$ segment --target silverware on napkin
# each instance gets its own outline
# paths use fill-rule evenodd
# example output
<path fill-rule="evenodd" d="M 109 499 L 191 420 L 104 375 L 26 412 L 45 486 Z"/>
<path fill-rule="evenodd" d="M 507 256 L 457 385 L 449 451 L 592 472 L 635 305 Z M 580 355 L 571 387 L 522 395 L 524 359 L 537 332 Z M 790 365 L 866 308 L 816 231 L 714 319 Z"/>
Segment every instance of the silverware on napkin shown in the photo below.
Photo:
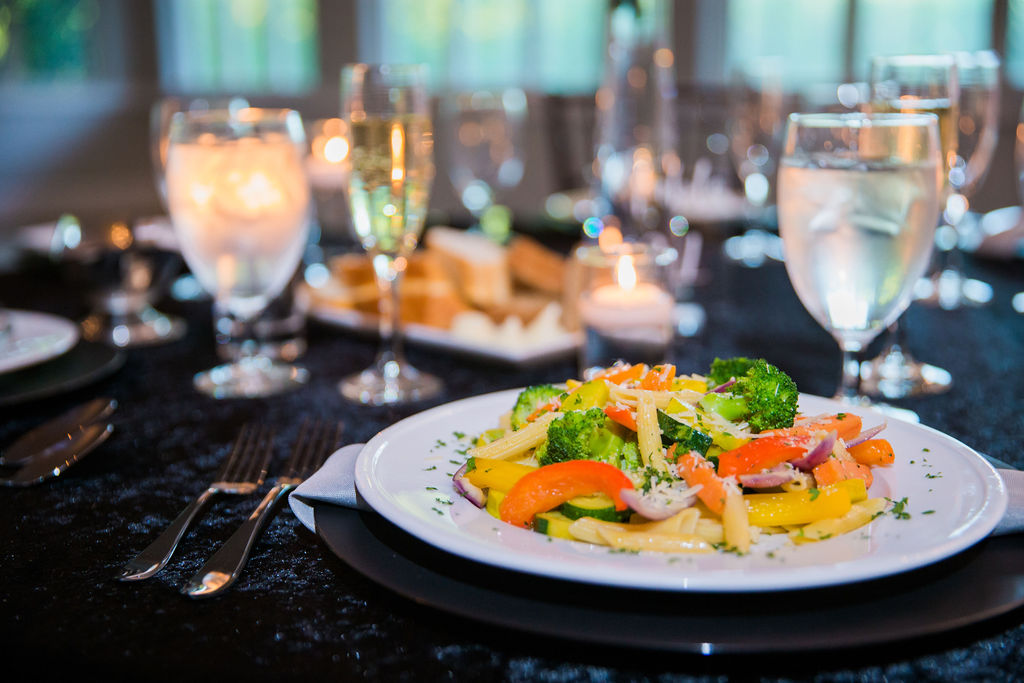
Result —
<path fill-rule="evenodd" d="M 248 495 L 255 492 L 263 482 L 273 450 L 273 433 L 264 426 L 244 425 L 231 452 L 207 489 L 187 507 L 155 541 L 126 564 L 118 578 L 124 581 L 131 581 L 149 578 L 158 572 L 168 562 L 181 539 L 201 509 L 217 493 Z"/>
<path fill-rule="evenodd" d="M 248 518 L 192 578 L 181 592 L 194 598 L 213 597 L 231 586 L 245 567 L 251 549 L 266 523 L 271 517 L 277 502 L 317 470 L 336 448 L 343 428 L 342 424 L 312 423 L 307 420 L 302 425 L 293 452 L 275 484 Z"/>

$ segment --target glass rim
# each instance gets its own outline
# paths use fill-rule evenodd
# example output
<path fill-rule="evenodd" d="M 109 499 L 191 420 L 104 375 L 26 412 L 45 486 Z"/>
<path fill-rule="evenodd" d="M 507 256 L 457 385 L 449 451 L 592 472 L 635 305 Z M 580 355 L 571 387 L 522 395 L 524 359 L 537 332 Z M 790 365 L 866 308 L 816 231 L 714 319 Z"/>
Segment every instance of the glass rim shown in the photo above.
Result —
<path fill-rule="evenodd" d="M 798 112 L 788 115 L 788 122 L 792 125 L 797 125 L 807 128 L 853 128 L 892 127 L 927 124 L 932 121 L 938 126 L 938 116 L 933 113 L 918 112 L 908 113 L 872 113 L 854 112 L 837 114 L 820 112 L 808 113 Z"/>
<path fill-rule="evenodd" d="M 280 107 L 255 107 L 249 106 L 236 109 L 221 108 L 198 110 L 186 110 L 175 112 L 173 118 L 195 122 L 229 120 L 233 120 L 243 123 L 254 123 L 262 121 L 286 120 L 297 116 L 301 118 L 300 112 L 294 108 Z"/>
<path fill-rule="evenodd" d="M 392 70 L 404 72 L 422 71 L 425 75 L 429 70 L 428 64 L 420 62 L 401 62 L 397 63 L 379 62 L 352 62 L 342 65 L 342 74 L 351 73 L 358 71 L 375 71 L 385 74 Z"/>
<path fill-rule="evenodd" d="M 877 55 L 871 57 L 871 65 L 891 65 L 903 67 L 907 66 L 940 67 L 957 65 L 953 53 L 933 53 L 931 54 L 911 54 Z"/>
<path fill-rule="evenodd" d="M 573 251 L 574 258 L 582 264 L 599 267 L 604 267 L 612 265 L 623 256 L 633 256 L 635 265 L 642 266 L 649 264 L 653 264 L 657 266 L 665 266 L 674 262 L 678 256 L 678 251 L 673 247 L 634 242 L 623 242 L 612 246 L 604 246 L 593 244 L 578 246 Z"/>

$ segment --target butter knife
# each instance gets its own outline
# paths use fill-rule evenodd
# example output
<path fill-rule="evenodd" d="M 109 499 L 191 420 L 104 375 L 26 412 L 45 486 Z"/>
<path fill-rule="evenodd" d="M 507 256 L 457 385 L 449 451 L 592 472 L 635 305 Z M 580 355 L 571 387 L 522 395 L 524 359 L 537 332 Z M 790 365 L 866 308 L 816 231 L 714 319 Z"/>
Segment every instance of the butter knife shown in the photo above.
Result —
<path fill-rule="evenodd" d="M 79 436 L 72 440 L 68 440 L 62 447 L 51 449 L 44 454 L 29 460 L 11 475 L 0 478 L 0 486 L 25 487 L 40 483 L 50 478 L 59 476 L 70 467 L 87 455 L 98 446 L 107 440 L 113 431 L 113 424 L 95 422 L 83 427 Z"/>
<path fill-rule="evenodd" d="M 86 428 L 91 424 L 106 420 L 114 411 L 118 405 L 116 400 L 104 397 L 94 399 L 73 408 L 67 412 L 28 431 L 0 453 L 0 466 L 19 466 L 33 458 L 50 454 L 54 450 L 66 450 L 69 442 L 79 441 L 83 439 Z"/>

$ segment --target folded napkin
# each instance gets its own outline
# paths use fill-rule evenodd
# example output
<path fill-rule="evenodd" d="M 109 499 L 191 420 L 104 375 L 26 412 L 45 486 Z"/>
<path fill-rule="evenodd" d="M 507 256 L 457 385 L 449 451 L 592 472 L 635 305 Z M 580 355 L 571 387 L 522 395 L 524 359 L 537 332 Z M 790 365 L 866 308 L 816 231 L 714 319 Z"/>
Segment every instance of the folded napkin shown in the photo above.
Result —
<path fill-rule="evenodd" d="M 315 532 L 315 528 L 313 502 L 323 502 L 350 508 L 364 508 L 356 493 L 354 471 L 357 457 L 365 444 L 359 443 L 343 447 L 330 456 L 321 468 L 292 491 L 289 497 L 289 504 L 297 519 L 310 530 Z"/>
<path fill-rule="evenodd" d="M 310 530 L 315 531 L 313 502 L 323 502 L 345 507 L 367 509 L 356 493 L 354 474 L 356 459 L 364 444 L 353 444 L 344 447 L 334 453 L 316 473 L 296 488 L 289 496 L 289 503 L 293 512 L 300 522 Z M 1005 515 L 993 531 L 992 536 L 1024 531 L 1024 470 L 998 469 L 1009 493 L 1009 501 Z"/>

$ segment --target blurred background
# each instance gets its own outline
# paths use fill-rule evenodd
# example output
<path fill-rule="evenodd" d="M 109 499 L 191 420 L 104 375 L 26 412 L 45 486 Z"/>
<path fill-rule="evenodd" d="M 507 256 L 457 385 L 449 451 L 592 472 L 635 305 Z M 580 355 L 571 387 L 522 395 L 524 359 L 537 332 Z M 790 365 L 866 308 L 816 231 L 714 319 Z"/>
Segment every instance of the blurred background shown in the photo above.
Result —
<path fill-rule="evenodd" d="M 431 66 L 433 92 L 481 87 L 519 88 L 529 104 L 518 167 L 507 167 L 500 200 L 524 220 L 559 209 L 547 205 L 553 192 L 584 186 L 593 157 L 593 106 L 607 60 L 609 3 L 602 0 L 51 0 L 1 0 L 0 19 L 0 233 L 63 213 L 109 216 L 112 207 L 129 216 L 162 213 L 150 155 L 151 108 L 161 97 L 240 96 L 257 105 L 296 107 L 307 121 L 338 115 L 340 66 L 350 61 L 425 62 Z M 681 108 L 676 124 L 681 146 L 705 143 L 743 184 L 743 162 L 728 158 L 730 95 L 738 84 L 771 77 L 778 92 L 797 98 L 803 109 L 834 104 L 837 84 L 865 82 L 871 54 L 994 50 L 1002 60 L 1003 93 L 999 123 L 999 145 L 990 171 L 971 208 L 983 211 L 1018 203 L 1012 150 L 1024 86 L 1024 0 L 680 0 L 676 2 L 640 2 L 652 30 L 662 33 L 670 48 Z M 469 224 L 474 204 L 451 167 L 452 156 L 441 153 L 431 204 L 434 220 Z"/>

